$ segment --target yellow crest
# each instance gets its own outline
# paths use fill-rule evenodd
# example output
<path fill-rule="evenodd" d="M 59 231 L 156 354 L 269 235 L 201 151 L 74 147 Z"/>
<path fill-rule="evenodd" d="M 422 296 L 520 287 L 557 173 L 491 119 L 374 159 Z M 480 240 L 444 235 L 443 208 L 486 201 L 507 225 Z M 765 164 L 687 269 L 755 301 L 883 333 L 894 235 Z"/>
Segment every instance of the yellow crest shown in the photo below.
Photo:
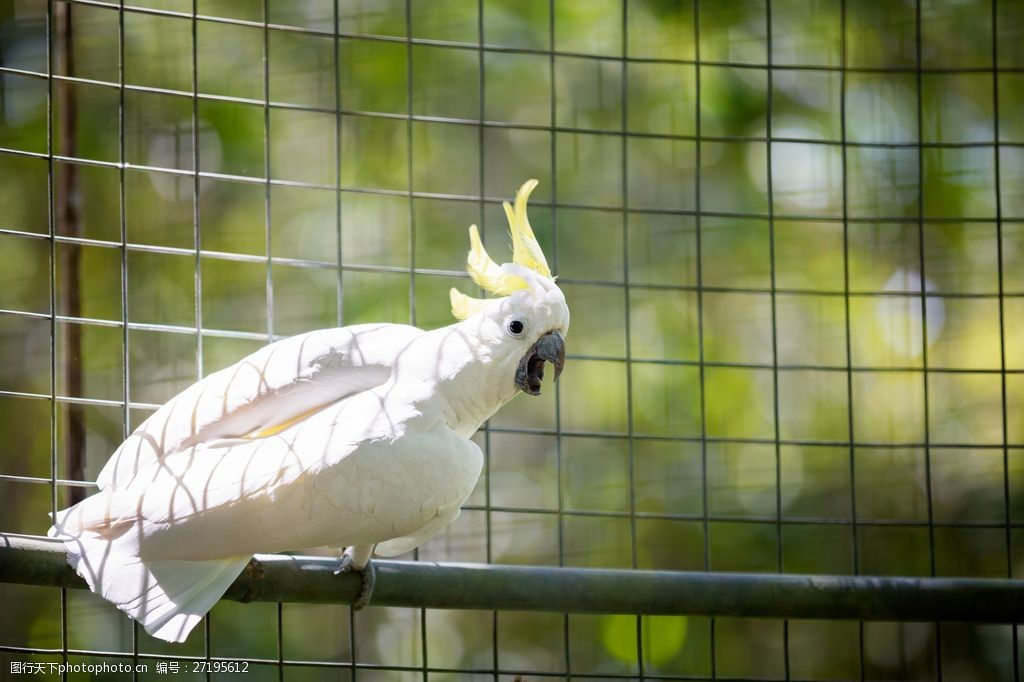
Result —
<path fill-rule="evenodd" d="M 474 298 L 462 293 L 453 287 L 450 291 L 451 308 L 453 316 L 460 320 L 467 319 L 486 306 L 488 301 L 485 299 Z"/>
<path fill-rule="evenodd" d="M 517 290 L 525 289 L 529 287 L 528 283 L 521 277 L 503 271 L 499 265 L 492 260 L 483 245 L 476 225 L 471 225 L 469 231 L 471 247 L 467 259 L 467 271 L 473 281 L 487 292 L 500 296 L 508 295 Z"/>
<path fill-rule="evenodd" d="M 551 273 L 542 250 L 536 239 L 528 220 L 526 208 L 529 196 L 539 183 L 535 178 L 524 183 L 517 193 L 515 200 L 514 207 L 507 202 L 502 203 L 509 223 L 513 244 L 513 262 L 523 266 L 551 280 Z"/>
<path fill-rule="evenodd" d="M 503 205 L 509 224 L 513 247 L 513 262 L 550 279 L 551 273 L 543 253 L 529 223 L 526 209 L 529 196 L 539 182 L 532 178 L 522 185 L 517 193 L 513 207 L 506 201 Z M 467 270 L 473 282 L 489 293 L 500 296 L 507 296 L 515 291 L 529 288 L 529 284 L 520 276 L 506 272 L 490 257 L 483 245 L 476 224 L 469 227 L 470 247 L 467 259 Z M 458 319 L 466 319 L 477 312 L 487 304 L 487 300 L 470 297 L 452 288 L 450 294 L 453 315 Z"/>

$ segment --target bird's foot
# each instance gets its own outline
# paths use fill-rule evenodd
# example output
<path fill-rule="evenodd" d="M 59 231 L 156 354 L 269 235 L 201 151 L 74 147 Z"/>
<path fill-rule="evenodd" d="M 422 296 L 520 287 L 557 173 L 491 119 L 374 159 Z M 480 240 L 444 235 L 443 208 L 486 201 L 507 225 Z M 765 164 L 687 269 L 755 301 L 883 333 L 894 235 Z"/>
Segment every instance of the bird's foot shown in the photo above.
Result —
<path fill-rule="evenodd" d="M 358 597 L 351 607 L 357 611 L 362 609 L 370 603 L 374 589 L 376 576 L 374 567 L 372 561 L 367 561 L 362 567 L 358 567 L 354 559 L 350 548 L 343 553 L 339 566 L 335 571 L 335 574 L 343 574 L 355 571 L 360 572 L 362 579 L 362 588 Z"/>

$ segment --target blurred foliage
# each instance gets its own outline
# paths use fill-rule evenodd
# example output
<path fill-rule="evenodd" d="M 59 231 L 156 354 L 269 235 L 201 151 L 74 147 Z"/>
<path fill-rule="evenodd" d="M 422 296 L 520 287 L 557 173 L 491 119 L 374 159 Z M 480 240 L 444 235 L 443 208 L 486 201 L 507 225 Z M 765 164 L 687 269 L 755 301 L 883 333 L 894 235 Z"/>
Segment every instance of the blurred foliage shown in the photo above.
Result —
<path fill-rule="evenodd" d="M 334 40 L 335 2 L 269 3 L 271 30 L 263 32 L 260 3 L 198 0 L 194 34 L 191 0 L 138 0 L 125 16 L 123 132 L 116 3 L 71 4 L 73 80 L 47 85 L 47 4 L 31 0 L 0 1 L 0 149 L 0 168 L 0 429 L 0 473 L 48 479 L 53 442 L 62 453 L 69 409 L 85 422 L 86 477 L 93 477 L 126 432 L 178 390 L 279 335 L 368 320 L 447 325 L 447 287 L 473 291 L 462 271 L 468 223 L 481 223 L 492 254 L 506 253 L 504 218 L 497 203 L 529 176 L 541 179 L 530 218 L 555 265 L 573 312 L 568 368 L 556 393 L 514 401 L 492 420 L 488 469 L 462 518 L 418 552 L 421 559 L 702 570 L 989 576 L 1024 574 L 1021 549 L 1024 494 L 1024 150 L 1021 3 L 980 0 L 921 0 L 920 77 L 914 2 L 875 0 L 837 0 L 773 0 L 735 1 L 701 2 L 699 18 L 690 0 L 486 0 L 421 1 L 337 1 L 339 40 Z M 1012 677 L 1014 637 L 1010 627 L 942 625 L 909 624 L 864 624 L 862 669 L 856 622 L 789 623 L 742 619 L 642 618 L 592 616 L 546 614 L 428 612 L 425 644 L 416 610 L 372 608 L 351 621 L 345 607 L 283 605 L 284 659 L 410 666 L 514 670 L 584 674 L 645 674 L 808 679 L 927 679 L 940 663 L 948 680 L 1003 680 Z M 211 649 L 215 656 L 276 658 L 276 607 L 223 603 L 211 616 Z M 52 590 L 4 585 L 3 645 L 61 647 L 60 594 Z M 68 593 L 68 647 L 131 653 L 131 624 L 91 594 Z M 78 139 L 70 157 L 52 162 L 54 179 L 76 169 L 77 240 L 58 242 L 52 263 L 48 232 L 48 110 L 56 151 L 63 142 L 60 121 L 72 115 Z M 1 480 L 0 529 L 45 533 L 52 495 L 46 484 Z M 203 655 L 202 633 L 174 647 L 139 634 L 141 652 Z M 79 292 L 79 319 L 58 321 L 51 349 L 51 298 L 63 316 L 71 289 Z M 287 679 L 348 679 L 348 670 L 288 667 Z M 70 324 L 82 329 L 77 358 L 63 352 Z M 68 393 L 68 362 L 81 369 L 80 396 Z M 387 680 L 420 674 L 360 671 Z M 70 259 L 81 263 L 77 282 L 64 268 Z M 277 678 L 273 666 L 256 666 L 259 678 Z M 51 420 L 51 375 L 60 398 Z M 122 217 L 130 248 L 120 251 Z M 70 475 L 58 455 L 56 477 Z"/>

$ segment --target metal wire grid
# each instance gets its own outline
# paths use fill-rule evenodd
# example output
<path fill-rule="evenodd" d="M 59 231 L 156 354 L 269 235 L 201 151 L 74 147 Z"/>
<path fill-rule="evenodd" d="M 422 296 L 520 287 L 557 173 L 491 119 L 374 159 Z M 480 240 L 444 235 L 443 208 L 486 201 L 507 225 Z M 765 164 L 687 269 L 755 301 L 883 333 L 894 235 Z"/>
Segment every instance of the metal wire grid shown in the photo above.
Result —
<path fill-rule="evenodd" d="M 866 525 L 922 526 L 929 531 L 929 572 L 936 573 L 934 532 L 937 526 L 997 528 L 1005 531 L 1007 574 L 1012 576 L 1011 530 L 1024 525 L 1010 521 L 1009 449 L 1024 445 L 1009 442 L 1006 376 L 1024 371 L 1006 367 L 1004 300 L 1024 293 L 1004 290 L 1002 225 L 1024 222 L 1024 217 L 1003 217 L 1000 177 L 1000 148 L 1024 144 L 999 140 L 999 73 L 1024 73 L 1024 68 L 998 66 L 997 0 L 992 1 L 992 68 L 924 68 L 921 52 L 921 2 L 915 6 L 916 65 L 912 67 L 849 67 L 847 61 L 845 0 L 840 9 L 842 46 L 840 67 L 785 64 L 787 70 L 836 72 L 840 79 L 840 142 L 775 136 L 771 132 L 773 60 L 770 0 L 767 4 L 767 61 L 765 65 L 701 60 L 700 0 L 693 0 L 695 59 L 628 57 L 627 2 L 622 2 L 622 57 L 612 57 L 555 50 L 555 0 L 549 0 L 548 50 L 484 45 L 484 0 L 477 0 L 478 44 L 412 38 L 412 0 L 405 1 L 406 37 L 390 37 L 270 24 L 268 0 L 262 0 L 263 22 L 199 15 L 194 0 L 191 13 L 118 5 L 118 83 L 55 74 L 53 66 L 54 1 L 47 3 L 47 73 L 0 67 L 0 73 L 48 79 L 46 154 L 6 148 L 0 152 L 48 160 L 49 233 L 43 235 L 7 228 L 0 233 L 50 240 L 50 310 L 57 311 L 55 272 L 58 243 L 118 248 L 121 261 L 121 321 L 115 321 L 8 310 L 2 314 L 50 320 L 50 394 L 0 390 L 0 395 L 51 401 L 51 457 L 49 478 L 0 474 L 0 480 L 49 484 L 53 509 L 58 506 L 58 487 L 83 484 L 59 478 L 57 428 L 59 403 L 121 407 L 126 437 L 131 408 L 152 409 L 157 405 L 129 400 L 128 332 L 135 329 L 196 335 L 197 379 L 203 372 L 203 336 L 264 340 L 278 339 L 273 326 L 274 264 L 337 270 L 337 323 L 344 323 L 342 290 L 346 271 L 408 273 L 410 322 L 416 323 L 416 274 L 461 275 L 416 266 L 414 199 L 431 198 L 476 203 L 483 226 L 486 207 L 501 199 L 485 196 L 484 133 L 490 126 L 551 132 L 552 198 L 547 204 L 555 237 L 552 258 L 557 272 L 557 210 L 583 207 L 622 215 L 625 268 L 622 281 L 562 278 L 572 284 L 601 284 L 695 293 L 697 309 L 698 360 L 635 360 L 631 351 L 629 296 L 625 296 L 625 358 L 576 354 L 575 359 L 696 366 L 699 378 L 700 436 L 660 436 L 663 440 L 699 443 L 701 452 L 702 494 L 700 514 L 654 514 L 636 510 L 632 371 L 627 371 L 627 442 L 630 480 L 628 512 L 566 510 L 560 484 L 556 511 L 492 505 L 489 474 L 485 481 L 485 503 L 466 508 L 485 512 L 488 562 L 491 557 L 491 512 L 525 512 L 558 516 L 558 562 L 565 562 L 565 517 L 576 515 L 627 518 L 630 524 L 630 565 L 638 566 L 637 519 L 644 518 L 688 519 L 703 523 L 703 568 L 711 569 L 709 523 L 738 520 L 775 526 L 778 571 L 783 571 L 781 449 L 785 445 L 848 446 L 851 490 L 856 479 L 854 448 L 892 447 L 892 443 L 854 442 L 854 372 L 917 372 L 924 382 L 924 441 L 902 445 L 924 448 L 928 505 L 926 521 L 858 520 L 855 495 L 851 495 L 850 520 L 819 518 L 787 519 L 785 523 L 842 524 L 851 527 L 854 571 L 859 569 L 858 527 Z M 965 369 L 929 366 L 925 342 L 922 367 L 857 367 L 853 364 L 850 296 L 891 297 L 892 292 L 850 290 L 849 224 L 883 221 L 918 224 L 922 339 L 927 339 L 927 297 L 980 298 L 992 295 L 967 292 L 936 292 L 925 289 L 923 187 L 917 199 L 917 216 L 856 217 L 848 215 L 847 150 L 854 147 L 911 148 L 994 147 L 1000 343 L 1000 369 Z M 137 169 L 190 177 L 195 198 L 204 177 L 263 185 L 266 256 L 204 251 L 201 247 L 199 202 L 193 201 L 193 249 L 129 243 L 125 215 L 125 164 L 63 155 L 54 150 L 53 91 L 61 81 L 116 88 L 119 96 L 118 137 L 119 159 L 125 159 L 125 92 L 148 92 L 188 97 L 192 112 L 192 171 L 132 165 Z M 1005 523 L 935 522 L 932 509 L 930 449 L 965 444 L 934 442 L 929 429 L 928 384 L 930 373 L 999 374 L 1002 406 L 1002 444 L 969 444 L 969 448 L 999 449 L 1003 455 Z M 793 142 L 838 146 L 842 156 L 843 291 L 776 287 L 775 221 L 837 222 L 834 216 L 776 214 L 772 197 L 772 143 Z M 630 216 L 627 143 L 631 137 L 696 141 L 695 209 L 642 209 L 646 212 L 693 216 L 696 228 L 696 283 L 692 285 L 631 284 L 628 265 Z M 398 43 L 406 47 L 406 114 L 394 114 L 346 109 L 336 86 L 334 109 L 270 101 L 269 41 L 272 30 L 333 37 L 335 70 L 339 68 L 340 38 Z M 696 127 L 694 135 L 642 133 L 628 130 L 628 68 L 621 69 L 621 131 L 559 126 L 556 113 L 555 58 L 580 57 L 596 60 L 696 65 Z M 342 186 L 341 116 L 336 116 L 334 185 L 271 178 L 270 117 L 274 108 L 406 121 L 407 151 L 407 191 Z M 922 75 L 926 73 L 990 73 L 994 82 L 994 142 L 922 142 Z M 190 19 L 192 35 L 192 92 L 125 84 L 124 20 L 126 12 Z M 849 73 L 910 73 L 917 79 L 917 142 L 870 143 L 847 140 L 846 79 Z M 57 323 L 109 326 L 122 329 L 123 402 L 57 395 Z M 768 444 L 775 450 L 775 515 L 735 517 L 710 513 L 708 501 L 708 443 Z M 116 168 L 119 176 L 120 242 L 58 235 L 54 220 L 54 165 L 57 161 Z M 849 441 L 780 439 L 778 371 L 800 369 L 846 373 Z M 194 257 L 195 327 L 128 322 L 128 250 Z M 408 267 L 345 263 L 341 237 L 343 192 L 407 197 L 409 206 L 410 252 Z M 779 293 L 842 297 L 845 311 L 845 367 L 779 363 L 777 344 L 779 334 L 776 299 Z M 197 27 L 200 21 L 255 27 L 263 30 L 263 99 L 252 99 L 199 93 Z M 774 438 L 725 438 L 709 436 L 706 421 L 705 368 L 770 369 L 773 379 Z M 271 239 L 271 189 L 274 185 L 334 190 L 338 239 L 335 262 L 272 256 Z M 705 287 L 702 272 L 702 218 L 763 218 L 769 225 L 770 287 Z M 198 108 L 202 100 L 235 102 L 263 107 L 263 179 L 200 170 Z M 765 293 L 771 298 L 771 363 L 709 361 L 705 357 L 703 319 L 706 293 Z M 766 142 L 767 213 L 708 211 L 701 207 L 701 142 Z M 201 256 L 266 264 L 267 332 L 263 333 L 209 329 L 203 326 Z M 485 121 L 485 55 L 491 51 L 548 56 L 550 72 L 551 106 L 549 126 Z M 480 143 L 478 196 L 414 191 L 413 123 L 423 121 L 476 127 Z M 416 114 L 413 107 L 413 49 L 417 44 L 478 52 L 479 120 Z M 765 136 L 703 135 L 701 120 L 701 66 L 735 66 L 766 71 L 768 90 Z M 583 205 L 558 200 L 556 132 L 615 136 L 621 141 L 621 206 Z M 335 665 L 352 674 L 379 669 L 423 673 L 476 673 L 494 676 L 519 672 L 500 668 L 497 611 L 492 616 L 493 668 L 469 670 L 430 667 L 427 655 L 427 612 L 420 613 L 421 667 L 357 664 L 356 622 L 349 614 L 352 661 Z M 328 663 L 284 659 L 282 606 L 277 607 L 277 658 L 252 659 L 253 663 L 274 663 L 282 679 L 289 667 Z M 562 401 L 556 400 L 555 429 L 531 429 L 529 433 L 556 436 L 556 471 L 562 480 Z M 563 616 L 564 671 L 529 671 L 536 676 L 572 676 L 570 617 Z M 67 649 L 67 595 L 61 594 L 62 646 L 59 655 L 120 655 L 115 653 Z M 643 620 L 636 618 L 636 675 L 601 675 L 597 677 L 645 677 Z M 718 678 L 715 620 L 710 621 L 710 677 Z M 992 218 L 926 218 L 929 223 L 992 223 Z M 935 671 L 942 677 L 941 628 L 935 623 Z M 784 678 L 789 679 L 789 622 L 783 624 Z M 160 655 L 139 653 L 137 628 L 133 629 L 132 660 L 159 659 Z M 483 436 L 489 446 L 492 433 L 520 433 L 521 429 L 486 427 Z M 859 624 L 860 673 L 864 675 L 864 623 Z M 1017 633 L 1013 628 L 1013 671 L 1019 680 Z M 69 5 L 113 6 L 99 0 L 70 0 Z M 212 659 L 210 627 L 206 620 L 205 658 Z M 339 0 L 334 0 L 334 24 L 339 25 Z M 918 153 L 918 178 L 923 178 L 923 154 Z M 5 646 L 0 650 L 25 653 L 34 650 Z M 602 432 L 572 432 L 576 435 L 606 437 Z"/>

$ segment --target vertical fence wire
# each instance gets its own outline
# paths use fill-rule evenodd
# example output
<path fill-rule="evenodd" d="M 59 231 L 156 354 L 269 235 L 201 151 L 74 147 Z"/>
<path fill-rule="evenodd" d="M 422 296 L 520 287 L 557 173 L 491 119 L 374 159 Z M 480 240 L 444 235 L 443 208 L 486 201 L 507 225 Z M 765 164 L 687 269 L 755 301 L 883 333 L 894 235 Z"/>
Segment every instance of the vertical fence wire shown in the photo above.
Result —
<path fill-rule="evenodd" d="M 929 572 L 933 578 L 936 574 L 936 563 L 931 442 L 929 380 L 929 351 L 928 307 L 929 303 L 925 253 L 925 209 L 924 182 L 925 172 L 924 147 L 917 147 L 917 169 L 918 189 L 917 198 L 918 273 L 921 309 L 921 349 L 923 397 L 924 470 L 927 520 Z M 915 41 L 916 121 L 916 138 L 919 144 L 924 140 L 923 80 L 923 65 L 922 0 L 916 0 L 914 7 Z M 939 623 L 934 623 L 935 646 L 934 651 L 934 664 L 938 682 L 942 681 L 942 659 L 941 652 L 942 630 Z"/>
<path fill-rule="evenodd" d="M 843 241 L 843 280 L 844 328 L 846 380 L 848 458 L 848 472 L 850 488 L 850 518 L 852 573 L 859 576 L 860 566 L 859 535 L 856 496 L 856 460 L 854 408 L 852 330 L 850 300 L 850 245 L 848 205 L 849 188 L 846 103 L 848 54 L 847 31 L 847 0 L 840 0 L 840 101 L 839 105 L 841 169 L 841 209 Z M 865 680 L 866 673 L 864 639 L 865 622 L 859 621 L 857 643 L 860 680 Z"/>
<path fill-rule="evenodd" d="M 702 158 L 702 130 L 701 43 L 701 0 L 692 0 L 693 22 L 695 89 L 695 188 L 694 213 L 695 235 L 695 287 L 697 328 L 700 440 L 701 519 L 702 529 L 703 570 L 711 571 L 710 544 L 710 523 L 708 471 L 705 341 L 704 324 L 702 210 L 702 197 L 703 187 L 701 178 Z M 716 619 L 712 616 L 709 620 L 709 663 L 711 680 L 717 679 L 716 634 Z"/>
<path fill-rule="evenodd" d="M 631 316 L 629 226 L 629 159 L 628 150 L 629 132 L 628 101 L 629 69 L 628 59 L 629 55 L 629 4 L 623 1 L 620 19 L 622 37 L 621 48 L 622 54 L 620 90 L 620 106 L 621 126 L 620 151 L 622 162 L 620 173 L 620 190 L 622 194 L 622 214 L 623 284 L 624 292 L 623 319 L 625 342 L 626 372 L 626 429 L 628 504 L 630 536 L 629 558 L 630 566 L 635 570 L 639 564 L 637 517 L 636 512 L 636 486 L 634 390 Z M 637 655 L 637 670 L 641 680 L 645 679 L 643 618 L 638 615 L 635 619 L 635 643 Z"/>
<path fill-rule="evenodd" d="M 1009 411 L 1007 389 L 1005 288 L 1004 278 L 1005 274 L 1001 170 L 1001 158 L 999 52 L 998 0 L 991 0 L 991 10 L 990 25 L 992 34 L 991 63 L 993 102 L 993 164 L 995 191 L 994 199 L 997 251 L 997 291 L 998 297 L 1001 427 L 1003 482 L 1003 506 L 1005 529 L 1006 578 L 1013 578 L 1012 516 L 1011 511 L 1009 444 Z M 1012 660 L 1014 680 L 1021 680 L 1019 656 L 1018 625 L 1013 625 L 1012 630 Z"/>
<path fill-rule="evenodd" d="M 766 114 L 765 118 L 766 134 L 766 174 L 769 268 L 772 393 L 772 412 L 774 443 L 775 506 L 776 524 L 775 532 L 776 552 L 776 571 L 784 573 L 782 473 L 780 402 L 779 394 L 778 323 L 775 205 L 773 178 L 773 141 L 774 89 L 773 74 L 774 66 L 772 12 L 772 0 L 765 0 L 766 42 Z M 790 680 L 789 639 L 789 620 L 784 620 L 782 624 L 782 648 L 784 679 Z"/>
<path fill-rule="evenodd" d="M 549 218 L 553 236 L 553 248 L 557 250 L 558 193 L 558 144 L 557 123 L 558 119 L 556 54 L 557 36 L 556 31 L 557 21 L 556 0 L 548 0 L 546 9 L 548 22 L 547 40 L 548 50 L 547 55 L 549 111 L 549 150 L 551 161 L 551 203 L 549 211 Z M 560 388 L 556 387 L 555 413 L 555 466 L 557 519 L 557 561 L 560 566 L 565 566 L 565 527 L 566 521 L 564 513 L 564 463 L 561 440 Z M 564 677 L 569 680 L 572 672 L 571 639 L 571 614 L 563 614 L 561 619 Z M 557 251 L 554 255 L 553 264 L 557 273 Z"/>
<path fill-rule="evenodd" d="M 268 342 L 275 340 L 273 319 L 274 309 L 273 248 L 272 233 L 272 177 L 271 111 L 270 72 L 270 7 L 269 0 L 262 0 L 263 36 L 262 85 L 263 107 L 263 170 L 264 180 L 264 209 L 263 214 L 265 238 L 264 246 L 265 252 L 266 301 L 265 305 L 266 323 L 266 337 Z"/>
<path fill-rule="evenodd" d="M 484 529 L 485 559 L 488 564 L 493 562 L 493 547 L 492 543 L 493 531 L 491 484 L 492 479 L 491 464 L 492 443 L 490 421 L 482 426 L 484 464 L 483 465 L 484 487 Z M 477 0 L 477 62 L 478 118 L 481 123 L 486 119 L 486 70 L 484 0 Z M 478 178 L 477 189 L 478 193 L 477 216 L 481 237 L 486 234 L 486 175 L 485 152 L 486 138 L 484 125 L 477 126 L 478 163 L 477 168 Z M 495 610 L 490 613 L 491 678 L 495 682 L 499 679 L 500 660 L 499 653 L 499 612 Z"/>
<path fill-rule="evenodd" d="M 334 204 L 336 252 L 336 324 L 342 327 L 345 323 L 344 293 L 345 271 L 343 267 L 345 254 L 344 249 L 343 201 L 342 180 L 344 143 L 343 136 L 344 126 L 342 90 L 341 53 L 341 20 L 340 3 L 344 0 L 333 0 L 333 48 L 334 96 L 335 144 L 334 186 L 335 200 Z M 355 682 L 357 677 L 356 654 L 356 628 L 354 611 L 349 607 L 347 614 L 349 656 L 348 667 L 351 682 Z"/>
<path fill-rule="evenodd" d="M 407 291 L 409 310 L 409 324 L 416 326 L 416 215 L 414 153 L 415 136 L 414 125 L 415 106 L 414 97 L 414 80 L 413 7 L 412 0 L 404 0 L 404 18 L 406 41 L 405 52 L 406 74 L 405 84 L 406 100 L 406 123 L 405 127 L 407 204 L 406 211 L 408 222 L 408 237 L 409 241 L 408 260 L 409 266 Z M 429 665 L 427 631 L 427 609 L 419 609 L 418 620 L 420 643 L 419 649 L 422 680 L 427 682 Z M 414 560 L 420 560 L 420 548 L 414 548 L 413 553 Z"/>
<path fill-rule="evenodd" d="M 57 324 L 56 320 L 57 300 L 57 280 L 56 269 L 57 257 L 54 189 L 53 104 L 55 83 L 52 78 L 54 71 L 53 57 L 54 47 L 53 37 L 55 17 L 54 0 L 48 0 L 46 12 L 46 72 L 49 79 L 47 83 L 46 110 L 47 190 L 47 228 L 49 240 L 49 306 L 51 313 L 49 323 L 49 397 L 50 457 L 49 461 L 50 511 L 54 516 L 59 508 L 58 477 L 58 434 L 59 410 L 57 400 Z M 66 663 L 68 659 L 68 648 L 67 627 L 68 622 L 67 589 L 60 588 L 60 617 L 61 662 Z"/>

